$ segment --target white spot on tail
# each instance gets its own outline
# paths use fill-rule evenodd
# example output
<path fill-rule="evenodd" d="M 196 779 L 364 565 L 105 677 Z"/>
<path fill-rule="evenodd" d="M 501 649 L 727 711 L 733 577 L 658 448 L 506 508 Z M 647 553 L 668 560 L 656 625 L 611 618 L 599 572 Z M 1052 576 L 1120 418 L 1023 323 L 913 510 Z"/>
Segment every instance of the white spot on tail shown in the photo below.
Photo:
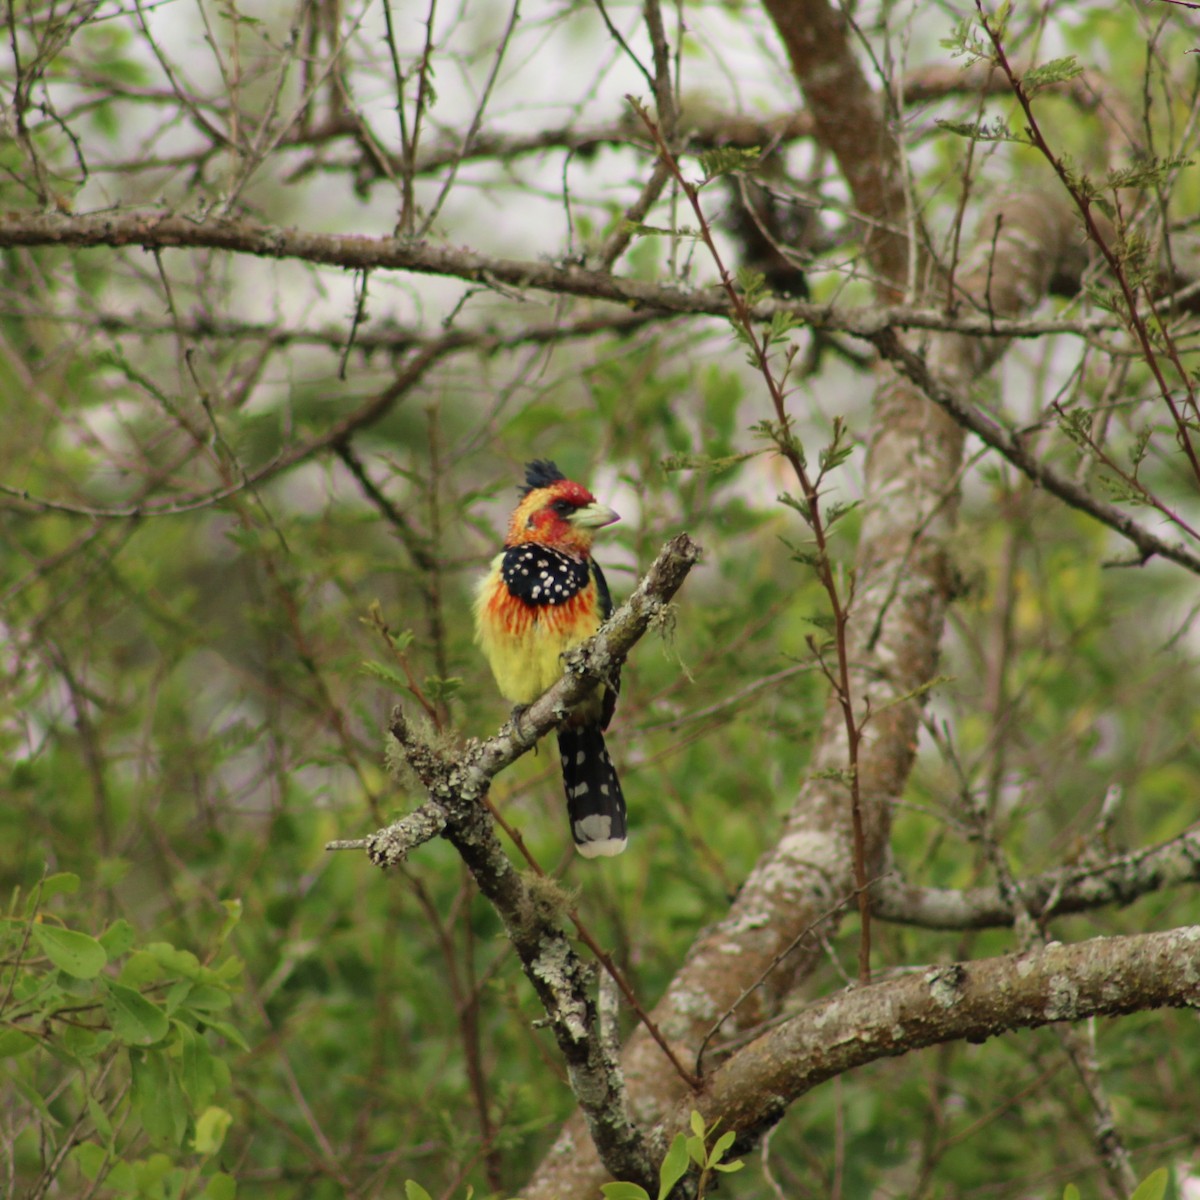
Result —
<path fill-rule="evenodd" d="M 611 836 L 612 820 L 609 815 L 593 814 L 574 822 L 574 830 L 577 851 L 586 858 L 614 856 L 621 853 L 626 847 L 628 841 L 626 837 L 615 838 Z"/>

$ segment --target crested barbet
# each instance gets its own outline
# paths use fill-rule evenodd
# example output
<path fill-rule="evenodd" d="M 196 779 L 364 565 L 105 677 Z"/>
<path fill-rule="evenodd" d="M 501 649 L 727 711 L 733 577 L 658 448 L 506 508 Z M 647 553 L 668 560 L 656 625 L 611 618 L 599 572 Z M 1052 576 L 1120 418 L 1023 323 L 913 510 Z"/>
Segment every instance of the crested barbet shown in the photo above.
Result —
<path fill-rule="evenodd" d="M 510 520 L 503 551 L 495 557 L 479 588 L 475 604 L 476 634 L 503 696 L 519 707 L 529 705 L 563 676 L 561 656 L 593 635 L 613 609 L 604 575 L 591 554 L 594 531 L 619 520 L 617 513 L 599 503 L 586 488 L 565 478 L 554 462 L 539 460 L 527 464 L 521 499 Z M 619 855 L 627 842 L 625 798 L 602 737 L 615 709 L 619 678 L 600 683 L 568 716 L 557 733 L 570 824 L 576 847 L 586 857 Z"/>

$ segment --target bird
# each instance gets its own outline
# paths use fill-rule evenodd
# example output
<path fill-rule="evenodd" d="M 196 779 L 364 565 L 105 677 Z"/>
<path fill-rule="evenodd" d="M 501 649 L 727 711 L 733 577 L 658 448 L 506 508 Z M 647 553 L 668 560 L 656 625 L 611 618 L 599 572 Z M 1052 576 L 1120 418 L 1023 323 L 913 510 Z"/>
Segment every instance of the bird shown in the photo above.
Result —
<path fill-rule="evenodd" d="M 593 635 L 612 612 L 611 594 L 601 568 L 591 555 L 594 532 L 619 520 L 618 514 L 602 504 L 583 486 L 566 478 L 553 461 L 538 459 L 525 465 L 525 486 L 518 489 L 521 498 L 510 519 L 503 548 L 480 583 L 475 602 L 476 637 L 502 696 L 522 711 L 563 676 L 562 655 Z M 576 848 L 586 858 L 621 854 L 627 843 L 626 807 L 622 789 L 603 737 L 613 714 L 619 688 L 619 675 L 599 684 L 567 717 L 557 733 L 569 821 Z"/>

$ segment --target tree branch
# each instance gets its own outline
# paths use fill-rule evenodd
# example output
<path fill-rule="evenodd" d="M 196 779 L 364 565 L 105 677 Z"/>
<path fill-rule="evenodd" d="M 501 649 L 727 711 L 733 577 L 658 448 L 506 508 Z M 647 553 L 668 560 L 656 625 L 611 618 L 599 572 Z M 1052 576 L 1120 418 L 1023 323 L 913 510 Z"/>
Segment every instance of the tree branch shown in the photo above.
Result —
<path fill-rule="evenodd" d="M 485 897 L 492 903 L 545 1010 L 567 1065 L 570 1081 L 600 1158 L 612 1174 L 649 1186 L 655 1172 L 643 1136 L 630 1118 L 622 1072 L 610 1050 L 611 1032 L 603 1030 L 592 993 L 594 969 L 579 958 L 559 924 L 569 905 L 553 884 L 518 872 L 503 850 L 485 799 L 491 780 L 561 722 L 569 710 L 597 684 L 617 671 L 632 647 L 661 615 L 699 557 L 700 548 L 684 533 L 667 543 L 636 589 L 593 638 L 568 657 L 564 677 L 495 736 L 481 743 L 471 743 L 454 758 L 425 743 L 409 726 L 400 709 L 394 710 L 390 728 L 408 765 L 429 792 L 431 800 L 406 817 L 360 842 L 330 842 L 328 849 L 366 848 L 373 863 L 384 868 L 397 865 L 417 846 L 440 834 L 455 846 Z"/>
<path fill-rule="evenodd" d="M 1171 886 L 1200 882 L 1200 827 L 1163 844 L 1117 856 L 1104 861 L 1061 867 L 1020 882 L 1021 893 L 1032 916 L 1041 920 L 1111 905 L 1126 906 L 1143 896 Z M 920 887 L 888 875 L 872 886 L 872 911 L 882 920 L 934 929 L 961 930 L 1011 926 L 1011 911 L 997 887 L 983 887 L 961 890 Z"/>
<path fill-rule="evenodd" d="M 1156 556 L 1167 559 L 1194 573 L 1200 573 L 1200 554 L 1181 543 L 1160 538 L 1115 505 L 1094 496 L 1085 487 L 1041 462 L 1027 448 L 1019 436 L 1003 428 L 981 410 L 965 400 L 930 368 L 925 358 L 892 333 L 871 339 L 882 354 L 958 424 L 976 435 L 1037 484 L 1072 507 L 1089 515 L 1115 531 L 1137 548 L 1142 564 Z"/>
<path fill-rule="evenodd" d="M 825 1080 L 880 1059 L 950 1041 L 981 1042 L 1010 1030 L 1167 1007 L 1200 1006 L 1200 926 L 1188 926 L 1164 932 L 1093 939 L 1071 945 L 1053 942 L 1029 953 L 931 967 L 867 987 L 847 990 L 814 1003 L 732 1056 L 712 1077 L 704 1098 L 694 1103 L 710 1121 L 720 1114 L 723 1128 L 762 1131 L 779 1119 L 785 1107 Z M 688 1123 L 681 1106 L 655 1135 L 661 1142 Z"/>

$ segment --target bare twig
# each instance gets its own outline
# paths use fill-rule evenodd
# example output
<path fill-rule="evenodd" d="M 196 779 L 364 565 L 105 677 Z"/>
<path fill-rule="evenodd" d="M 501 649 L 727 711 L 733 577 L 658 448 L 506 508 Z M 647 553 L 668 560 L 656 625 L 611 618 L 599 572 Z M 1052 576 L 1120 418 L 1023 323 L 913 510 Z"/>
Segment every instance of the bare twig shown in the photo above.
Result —
<path fill-rule="evenodd" d="M 983 9 L 982 0 L 975 0 L 981 24 L 993 47 L 998 65 L 1007 78 L 1028 123 L 1027 128 L 1031 141 L 1052 167 L 1083 217 L 1090 238 L 1104 258 L 1122 293 L 1128 320 L 1142 351 L 1143 358 L 1153 375 L 1176 426 L 1178 441 L 1188 459 L 1195 479 L 1200 484 L 1200 457 L 1193 443 L 1192 428 L 1176 403 L 1162 369 L 1146 319 L 1140 311 L 1135 285 L 1131 283 L 1120 256 L 1111 246 L 1095 214 L 1092 200 L 1048 143 L 1035 116 L 1029 93 L 1007 57 L 1000 34 Z M 1182 368 L 1176 352 L 1170 351 L 1168 355 L 1177 369 L 1189 403 L 1195 412 L 1199 409 L 1190 373 Z M 1170 347 L 1170 334 L 1151 305 L 1151 315 Z"/>
<path fill-rule="evenodd" d="M 801 513 L 812 532 L 816 547 L 813 568 L 828 600 L 833 617 L 836 669 L 825 671 L 842 712 L 848 745 L 845 781 L 850 800 L 856 893 L 861 924 L 859 951 L 859 977 L 862 983 L 870 982 L 870 908 L 865 837 L 857 756 L 866 717 L 856 714 L 851 682 L 847 630 L 853 591 L 843 597 L 831 557 L 826 519 L 820 504 L 824 469 L 813 479 L 801 448 L 792 431 L 792 422 L 784 400 L 783 385 L 771 364 L 771 336 L 757 329 L 744 295 L 737 287 L 724 262 L 700 202 L 697 186 L 685 178 L 659 127 L 635 98 L 627 97 L 654 140 L 662 163 L 666 164 L 690 204 L 698 222 L 700 235 L 719 272 L 722 287 L 730 301 L 734 323 L 766 384 L 775 413 L 774 443 L 795 474 L 802 493 Z"/>

